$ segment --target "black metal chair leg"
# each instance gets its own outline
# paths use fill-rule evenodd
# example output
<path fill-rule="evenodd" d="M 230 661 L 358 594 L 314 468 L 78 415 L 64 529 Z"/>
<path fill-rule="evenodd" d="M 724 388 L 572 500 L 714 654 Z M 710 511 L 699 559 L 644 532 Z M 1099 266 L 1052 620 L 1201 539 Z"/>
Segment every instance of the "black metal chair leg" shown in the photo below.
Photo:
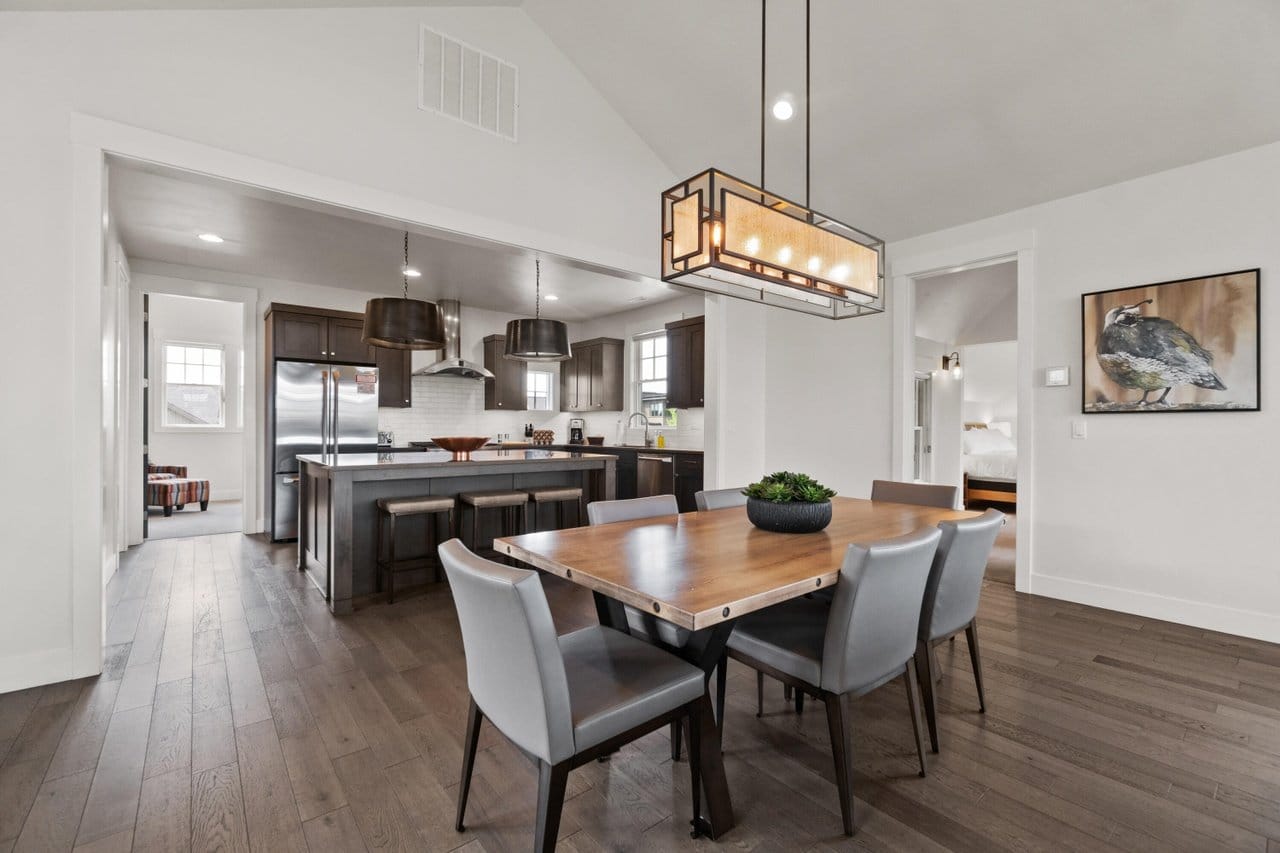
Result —
<path fill-rule="evenodd" d="M 692 802 L 691 837 L 696 838 L 700 836 L 701 784 L 700 753 L 701 743 L 701 715 L 709 711 L 708 704 L 705 699 L 700 699 L 690 706 L 689 727 L 689 766 L 691 781 Z"/>
<path fill-rule="evenodd" d="M 854 805 L 852 797 L 851 778 L 852 755 L 851 750 L 851 730 L 847 697 L 828 693 L 824 698 L 826 709 L 842 817 L 844 833 L 848 836 L 854 835 Z"/>
<path fill-rule="evenodd" d="M 670 724 L 671 757 L 673 762 L 679 762 L 682 751 L 682 722 L 678 720 Z"/>
<path fill-rule="evenodd" d="M 912 670 L 911 662 L 908 661 L 903 673 L 907 694 L 909 711 L 920 765 L 920 777 L 926 777 L 927 770 L 924 741 L 919 716 L 918 706 L 919 704 L 916 692 L 916 685 Z"/>
<path fill-rule="evenodd" d="M 922 702 L 930 740 L 931 748 L 934 753 L 939 753 L 939 747 L 935 687 L 935 682 L 932 671 L 933 656 L 930 652 L 928 641 L 919 641 L 914 658 L 914 664 L 916 671 L 918 684 L 922 694 Z"/>
<path fill-rule="evenodd" d="M 455 827 L 458 832 L 465 832 L 465 825 L 464 820 L 475 757 L 483 715 L 474 700 L 470 700 L 467 728 L 463 746 L 463 761 L 461 778 L 458 796 L 457 812 Z"/>
<path fill-rule="evenodd" d="M 762 672 L 757 671 L 756 675 L 757 685 L 757 718 L 763 717 L 763 704 L 764 682 L 764 676 Z"/>
<path fill-rule="evenodd" d="M 795 701 L 794 702 L 795 710 L 797 714 L 802 714 L 804 709 L 804 692 L 799 689 L 795 689 L 794 692 Z"/>
<path fill-rule="evenodd" d="M 570 765 L 567 761 L 552 765 L 540 761 L 539 774 L 537 816 L 535 834 L 535 853 L 548 853 L 555 850 Z"/>
<path fill-rule="evenodd" d="M 985 714 L 985 698 L 976 623 L 976 618 L 968 624 L 965 629 L 978 696 L 980 712 Z"/>

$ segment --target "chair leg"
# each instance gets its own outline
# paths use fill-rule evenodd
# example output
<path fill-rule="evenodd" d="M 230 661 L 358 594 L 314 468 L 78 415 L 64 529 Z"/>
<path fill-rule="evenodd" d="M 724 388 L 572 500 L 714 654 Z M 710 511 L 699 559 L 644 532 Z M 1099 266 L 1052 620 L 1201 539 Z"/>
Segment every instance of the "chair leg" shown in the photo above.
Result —
<path fill-rule="evenodd" d="M 935 688 L 935 682 L 932 670 L 933 657 L 930 650 L 928 641 L 920 641 L 917 645 L 914 660 L 918 684 L 922 693 L 925 718 L 927 723 L 932 751 L 937 754 L 939 750 Z"/>
<path fill-rule="evenodd" d="M 852 753 L 851 742 L 851 728 L 848 709 L 848 701 L 845 696 L 827 693 L 824 697 L 825 702 L 837 784 L 839 794 L 844 833 L 848 836 L 854 835 L 854 806 L 852 797 L 851 778 Z"/>
<path fill-rule="evenodd" d="M 722 654 L 717 665 L 716 721 L 723 731 L 725 705 L 727 686 L 727 669 L 728 659 L 727 654 Z"/>
<path fill-rule="evenodd" d="M 690 704 L 689 727 L 689 764 L 692 800 L 691 837 L 696 838 L 700 835 L 699 822 L 701 803 L 701 780 L 700 759 L 702 714 L 710 712 L 709 704 L 704 697 Z"/>
<path fill-rule="evenodd" d="M 537 815 L 534 853 L 548 853 L 555 850 L 570 765 L 567 761 L 553 765 L 540 761 L 539 773 Z"/>
<path fill-rule="evenodd" d="M 757 718 L 763 717 L 763 703 L 764 681 L 764 676 L 762 672 L 757 671 L 757 714 Z"/>
<path fill-rule="evenodd" d="M 804 691 L 797 689 L 794 692 L 795 702 L 794 702 L 796 714 L 802 714 L 804 709 Z"/>
<path fill-rule="evenodd" d="M 199 501 L 200 509 L 202 512 L 207 511 L 209 501 L 207 499 Z"/>
<path fill-rule="evenodd" d="M 792 687 L 788 684 L 783 683 L 783 695 L 784 699 L 787 703 L 791 703 L 793 698 L 793 694 Z"/>
<path fill-rule="evenodd" d="M 673 762 L 679 762 L 682 751 L 682 721 L 678 720 L 670 724 L 671 757 Z"/>
<path fill-rule="evenodd" d="M 378 509 L 376 524 L 375 555 L 375 592 L 382 593 L 382 571 L 383 557 L 382 552 L 384 536 L 384 513 Z"/>
<path fill-rule="evenodd" d="M 903 676 L 905 683 L 907 694 L 909 711 L 920 764 L 920 776 L 925 778 L 927 771 L 924 742 L 919 716 L 918 701 L 916 690 L 916 685 L 910 660 L 904 668 Z"/>
<path fill-rule="evenodd" d="M 469 708 L 467 728 L 463 746 L 463 760 L 460 785 L 459 789 L 455 829 L 459 832 L 465 832 L 464 820 L 475 757 L 483 715 L 475 701 L 471 699 Z"/>
<path fill-rule="evenodd" d="M 976 618 L 968 624 L 965 629 L 979 701 L 980 712 L 985 714 L 985 698 L 977 633 Z"/>
<path fill-rule="evenodd" d="M 390 550 L 387 576 L 387 600 L 388 604 L 394 604 L 394 596 L 395 574 L 397 561 L 396 546 L 397 518 L 393 514 L 390 519 L 389 529 L 390 539 Z"/>

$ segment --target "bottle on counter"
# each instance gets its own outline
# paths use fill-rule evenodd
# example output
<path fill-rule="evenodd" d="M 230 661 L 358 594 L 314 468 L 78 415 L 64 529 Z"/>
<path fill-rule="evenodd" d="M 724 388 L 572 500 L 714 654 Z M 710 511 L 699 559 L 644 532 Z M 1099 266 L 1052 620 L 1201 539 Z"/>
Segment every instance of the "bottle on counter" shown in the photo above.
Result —
<path fill-rule="evenodd" d="M 659 431 L 656 441 L 656 446 L 659 448 L 665 448 L 666 444 L 665 439 L 665 435 Z"/>

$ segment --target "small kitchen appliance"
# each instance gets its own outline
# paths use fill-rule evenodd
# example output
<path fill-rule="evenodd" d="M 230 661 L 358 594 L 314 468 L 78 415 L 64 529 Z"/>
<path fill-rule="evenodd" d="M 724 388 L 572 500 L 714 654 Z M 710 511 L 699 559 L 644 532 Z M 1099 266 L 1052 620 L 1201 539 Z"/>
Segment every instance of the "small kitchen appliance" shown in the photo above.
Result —
<path fill-rule="evenodd" d="M 585 422 L 583 418 L 573 418 L 569 420 L 569 444 L 584 444 L 585 440 L 584 436 Z"/>

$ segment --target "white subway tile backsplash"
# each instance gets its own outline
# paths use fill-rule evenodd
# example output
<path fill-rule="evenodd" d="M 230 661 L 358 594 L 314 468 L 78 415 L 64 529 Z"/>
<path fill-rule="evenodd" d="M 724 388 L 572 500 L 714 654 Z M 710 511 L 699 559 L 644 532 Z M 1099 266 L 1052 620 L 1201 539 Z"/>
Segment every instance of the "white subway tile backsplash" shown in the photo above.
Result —
<path fill-rule="evenodd" d="M 414 376 L 412 380 L 413 403 L 410 408 L 379 408 L 379 429 L 394 431 L 396 445 L 447 435 L 481 435 L 496 436 L 507 432 L 514 441 L 522 438 L 524 425 L 531 422 L 536 429 L 554 429 L 557 443 L 567 442 L 570 413 L 519 411 L 484 411 L 484 385 L 482 381 L 446 376 Z M 662 429 L 670 446 L 677 448 L 703 449 L 703 409 L 680 410 L 676 429 Z M 604 412 L 583 414 L 588 435 L 604 435 L 607 444 L 618 441 L 618 424 L 626 422 L 626 413 Z M 623 437 L 627 443 L 639 443 L 644 431 L 636 428 Z"/>

